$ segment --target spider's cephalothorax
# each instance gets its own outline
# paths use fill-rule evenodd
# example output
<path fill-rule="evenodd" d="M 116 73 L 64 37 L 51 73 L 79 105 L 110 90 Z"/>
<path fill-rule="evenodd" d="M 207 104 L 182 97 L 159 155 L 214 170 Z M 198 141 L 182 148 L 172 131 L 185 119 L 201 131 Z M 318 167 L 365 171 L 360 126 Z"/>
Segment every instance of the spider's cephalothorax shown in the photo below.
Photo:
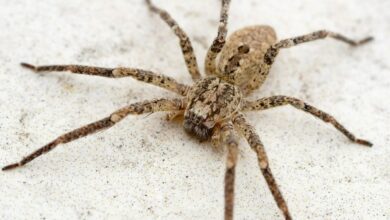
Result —
<path fill-rule="evenodd" d="M 184 129 L 189 133 L 193 134 L 201 140 L 206 140 L 210 138 L 216 124 L 220 124 L 225 120 L 229 119 L 233 114 L 239 111 L 242 95 L 239 89 L 234 85 L 227 83 L 216 77 L 209 77 L 199 81 L 192 87 L 187 96 L 187 107 L 184 114 Z"/>
<path fill-rule="evenodd" d="M 368 146 L 373 146 L 370 142 L 357 138 L 342 125 L 332 116 L 301 100 L 287 96 L 273 96 L 249 101 L 245 97 L 263 84 L 280 49 L 292 47 L 299 44 L 329 37 L 339 40 L 352 46 L 361 45 L 373 39 L 368 37 L 358 41 L 352 40 L 340 34 L 323 30 L 296 37 L 285 39 L 277 42 L 274 30 L 268 26 L 255 26 L 247 27 L 233 33 L 226 42 L 228 11 L 230 0 L 222 0 L 222 4 L 218 34 L 207 53 L 205 64 L 207 77 L 202 79 L 194 52 L 189 38 L 172 17 L 165 11 L 152 4 L 150 0 L 145 0 L 151 11 L 158 14 L 171 28 L 179 39 L 184 59 L 188 70 L 195 84 L 190 86 L 178 82 L 170 77 L 147 70 L 132 68 L 108 68 L 74 65 L 61 65 L 39 66 L 23 63 L 22 66 L 38 72 L 49 71 L 69 71 L 73 73 L 115 78 L 126 77 L 132 77 L 140 81 L 152 84 L 176 93 L 181 98 L 171 99 L 164 98 L 134 103 L 124 107 L 99 120 L 59 136 L 55 139 L 32 153 L 18 162 L 2 167 L 3 171 L 23 166 L 43 154 L 52 150 L 57 146 L 111 127 L 130 114 L 141 114 L 165 111 L 169 112 L 168 119 L 184 114 L 184 129 L 202 140 L 212 139 L 213 144 L 228 148 L 225 177 L 225 220 L 233 219 L 235 166 L 237 161 L 238 144 L 236 133 L 242 135 L 257 155 L 260 169 L 277 204 L 285 219 L 291 219 L 291 215 L 270 169 L 266 152 L 262 143 L 254 128 L 248 123 L 243 114 L 245 112 L 263 110 L 279 106 L 290 105 L 297 109 L 308 113 L 332 125 L 353 142 Z"/>

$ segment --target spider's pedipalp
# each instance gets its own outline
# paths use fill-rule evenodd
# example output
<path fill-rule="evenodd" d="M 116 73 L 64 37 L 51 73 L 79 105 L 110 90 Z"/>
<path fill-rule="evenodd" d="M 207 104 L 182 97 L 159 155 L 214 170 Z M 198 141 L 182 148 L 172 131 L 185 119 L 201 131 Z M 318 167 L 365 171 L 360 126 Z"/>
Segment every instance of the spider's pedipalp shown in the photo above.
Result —
<path fill-rule="evenodd" d="M 131 77 L 137 80 L 157 86 L 168 90 L 176 93 L 185 97 L 190 87 L 186 85 L 182 84 L 178 82 L 174 79 L 170 77 L 161 74 L 157 74 L 151 71 L 141 69 L 131 68 L 108 68 L 88 66 L 78 65 L 54 65 L 36 66 L 26 63 L 20 63 L 24 67 L 30 69 L 36 72 L 46 72 L 55 71 L 59 72 L 64 71 L 70 71 L 71 73 L 82 74 L 104 77 L 113 78 Z"/>
<path fill-rule="evenodd" d="M 246 121 L 242 114 L 238 114 L 233 120 L 233 125 L 234 123 L 236 129 L 238 129 L 241 134 L 245 137 L 248 143 L 252 149 L 257 154 L 259 166 L 261 171 L 276 202 L 279 208 L 282 212 L 286 220 L 291 220 L 292 218 L 289 212 L 287 204 L 283 197 L 281 192 L 271 171 L 268 160 L 266 152 L 262 143 L 254 128 L 248 123 Z"/>
<path fill-rule="evenodd" d="M 179 117 L 184 115 L 184 110 L 179 110 L 181 111 L 172 111 L 166 114 L 166 120 L 168 121 L 172 121 Z"/>
<path fill-rule="evenodd" d="M 290 105 L 300 110 L 302 110 L 324 121 L 325 122 L 330 123 L 338 130 L 342 133 L 353 142 L 366 146 L 371 147 L 373 144 L 369 141 L 357 138 L 341 124 L 332 116 L 325 112 L 320 110 L 315 107 L 308 104 L 303 101 L 296 98 L 285 96 L 273 96 L 271 97 L 264 98 L 254 101 L 246 101 L 243 106 L 241 110 L 244 111 L 249 111 L 264 110 L 269 108 L 281 106 L 286 105 Z"/>
<path fill-rule="evenodd" d="M 130 114 L 139 114 L 156 112 L 161 111 L 174 111 L 183 110 L 184 106 L 185 106 L 182 99 L 174 99 L 170 100 L 166 99 L 157 99 L 157 100 L 141 102 L 135 103 L 120 109 L 112 113 L 110 116 L 79 128 L 64 134 L 58 137 L 54 140 L 42 147 L 25 157 L 19 162 L 8 165 L 2 168 L 3 171 L 10 170 L 22 166 L 26 164 L 45 153 L 50 151 L 60 144 L 64 144 L 85 136 L 89 135 L 101 130 L 106 129 L 112 126 Z"/>
<path fill-rule="evenodd" d="M 193 80 L 196 81 L 200 79 L 201 77 L 198 66 L 196 57 L 192 46 L 191 41 L 185 32 L 170 15 L 168 12 L 154 5 L 151 1 L 152 0 L 145 0 L 148 6 L 151 11 L 160 15 L 161 19 L 163 19 L 170 27 L 175 34 L 179 39 L 182 52 L 188 70 Z"/>

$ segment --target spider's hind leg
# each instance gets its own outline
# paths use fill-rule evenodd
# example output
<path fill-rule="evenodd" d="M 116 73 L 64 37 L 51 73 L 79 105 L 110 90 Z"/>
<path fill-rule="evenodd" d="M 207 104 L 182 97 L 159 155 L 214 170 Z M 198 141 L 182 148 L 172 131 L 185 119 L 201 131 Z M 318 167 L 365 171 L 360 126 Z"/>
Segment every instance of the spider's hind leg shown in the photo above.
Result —
<path fill-rule="evenodd" d="M 170 15 L 168 12 L 154 5 L 151 1 L 152 0 L 145 0 L 148 6 L 151 11 L 160 15 L 161 19 L 163 19 L 170 27 L 175 34 L 179 39 L 181 48 L 187 68 L 193 80 L 196 81 L 201 78 L 198 65 L 197 62 L 191 42 L 189 38 L 185 32 Z"/>
<path fill-rule="evenodd" d="M 218 55 L 221 51 L 224 46 L 226 41 L 228 18 L 228 12 L 231 0 L 221 0 L 222 4 L 220 13 L 220 17 L 218 31 L 217 37 L 214 40 L 212 44 L 208 50 L 205 61 L 205 66 L 206 74 L 211 75 L 211 74 L 215 74 L 217 70 L 216 65 L 216 59 Z"/>
<path fill-rule="evenodd" d="M 156 112 L 161 111 L 171 111 L 180 110 L 184 107 L 183 100 L 179 99 L 167 100 L 169 99 L 159 99 L 157 100 L 135 103 L 120 109 L 114 112 L 107 117 L 64 134 L 58 137 L 52 141 L 25 157 L 21 161 L 6 166 L 2 168 L 3 171 L 12 169 L 23 166 L 41 155 L 50 151 L 54 149 L 58 145 L 67 143 L 77 139 L 111 127 L 123 119 L 130 114 L 139 114 Z"/>
<path fill-rule="evenodd" d="M 360 40 L 353 40 L 341 34 L 324 30 L 319 30 L 321 31 L 317 31 L 307 34 L 296 37 L 291 38 L 282 40 L 276 43 L 269 48 L 264 56 L 264 60 L 266 64 L 270 65 L 272 64 L 280 49 L 293 47 L 302 43 L 304 43 L 327 38 L 329 37 L 340 41 L 348 44 L 351 46 L 359 46 L 367 43 L 373 40 L 373 37 L 369 36 L 364 38 Z"/>

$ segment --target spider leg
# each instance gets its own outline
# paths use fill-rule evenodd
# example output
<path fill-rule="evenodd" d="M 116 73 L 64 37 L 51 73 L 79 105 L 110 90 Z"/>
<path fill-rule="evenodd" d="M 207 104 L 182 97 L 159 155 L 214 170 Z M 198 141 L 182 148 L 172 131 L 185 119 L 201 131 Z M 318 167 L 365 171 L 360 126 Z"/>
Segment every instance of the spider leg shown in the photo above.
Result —
<path fill-rule="evenodd" d="M 286 105 L 288 104 L 298 109 L 309 113 L 325 122 L 330 123 L 338 130 L 342 133 L 353 142 L 367 146 L 371 147 L 372 143 L 366 140 L 361 139 L 357 138 L 349 131 L 342 125 L 332 116 L 327 113 L 320 110 L 308 104 L 301 100 L 292 97 L 282 96 L 271 96 L 273 97 L 264 98 L 254 101 L 248 101 L 243 105 L 242 111 L 248 111 L 263 110 L 274 107 Z"/>
<path fill-rule="evenodd" d="M 220 14 L 220 18 L 217 37 L 214 40 L 212 44 L 208 50 L 205 61 L 205 66 L 206 74 L 215 74 L 217 70 L 216 65 L 216 60 L 217 56 L 220 52 L 225 44 L 226 40 L 227 31 L 228 13 L 229 8 L 230 4 L 230 0 L 222 0 L 222 4 Z"/>
<path fill-rule="evenodd" d="M 187 68 L 193 80 L 196 81 L 201 78 L 195 54 L 190 40 L 186 33 L 184 31 L 170 15 L 168 12 L 155 6 L 151 1 L 152 0 L 145 0 L 150 10 L 155 13 L 159 14 L 162 19 L 168 24 L 175 34 L 179 39 L 181 48 Z"/>
<path fill-rule="evenodd" d="M 152 101 L 138 102 L 125 107 L 118 110 L 114 112 L 107 117 L 64 134 L 58 137 L 49 143 L 38 149 L 25 157 L 21 161 L 6 166 L 2 168 L 3 171 L 12 169 L 23 166 L 41 155 L 50 151 L 54 149 L 58 145 L 67 143 L 77 139 L 94 133 L 101 130 L 109 128 L 117 123 L 123 119 L 130 114 L 134 114 L 136 115 L 146 113 L 151 113 L 155 112 L 164 111 L 180 110 L 184 108 L 184 104 L 183 100 L 179 99 L 174 99 L 170 100 L 166 99 L 158 99 Z"/>
<path fill-rule="evenodd" d="M 210 141 L 213 148 L 216 152 L 221 152 L 224 146 L 221 141 L 222 131 L 221 126 L 217 124 L 214 128 L 212 134 Z"/>
<path fill-rule="evenodd" d="M 61 71 L 69 71 L 73 73 L 91 75 L 105 77 L 114 78 L 129 77 L 133 77 L 134 79 L 160 87 L 176 93 L 180 95 L 185 96 L 189 90 L 189 86 L 182 84 L 178 82 L 174 79 L 165 75 L 157 74 L 151 71 L 139 69 L 131 68 L 106 68 L 89 66 L 75 65 L 54 65 L 36 66 L 26 63 L 20 63 L 24 67 L 30 69 L 36 72 Z"/>
<path fill-rule="evenodd" d="M 235 169 L 237 161 L 238 149 L 238 143 L 234 134 L 233 126 L 230 122 L 221 126 L 221 136 L 223 145 L 227 147 L 228 153 L 226 161 L 225 182 L 225 191 L 224 189 L 225 197 L 225 220 L 233 220 L 234 198 L 234 191 L 235 173 Z"/>
<path fill-rule="evenodd" d="M 256 133 L 254 128 L 249 124 L 246 121 L 242 114 L 239 114 L 233 119 L 233 123 L 238 130 L 247 140 L 253 151 L 255 151 L 257 155 L 258 159 L 259 166 L 263 175 L 274 198 L 279 208 L 283 213 L 286 220 L 292 219 L 290 214 L 286 203 L 278 187 L 278 186 L 269 166 L 267 155 L 263 145 L 259 137 Z"/>
<path fill-rule="evenodd" d="M 319 31 L 314 32 L 304 35 L 300 36 L 282 40 L 276 43 L 269 48 L 264 56 L 264 60 L 266 64 L 271 65 L 273 62 L 279 51 L 279 49 L 292 47 L 300 44 L 330 37 L 348 44 L 352 46 L 359 46 L 364 44 L 373 40 L 373 37 L 367 37 L 360 40 L 353 40 L 338 33 L 331 32 L 326 30 L 321 30 Z"/>

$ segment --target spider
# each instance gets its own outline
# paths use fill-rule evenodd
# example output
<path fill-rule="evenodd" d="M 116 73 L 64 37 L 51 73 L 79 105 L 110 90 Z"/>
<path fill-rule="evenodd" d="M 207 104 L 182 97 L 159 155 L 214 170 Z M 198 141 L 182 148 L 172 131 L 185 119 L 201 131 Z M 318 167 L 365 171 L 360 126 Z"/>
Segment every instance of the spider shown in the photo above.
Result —
<path fill-rule="evenodd" d="M 132 77 L 140 81 L 152 84 L 178 94 L 181 98 L 169 99 L 164 98 L 134 103 L 115 111 L 105 118 L 81 127 L 62 135 L 15 163 L 2 167 L 3 171 L 9 170 L 23 166 L 45 153 L 60 145 L 111 127 L 131 114 L 140 114 L 167 111 L 167 119 L 172 120 L 178 116 L 184 116 L 183 125 L 186 132 L 203 141 L 209 139 L 214 146 L 227 148 L 226 168 L 224 181 L 225 185 L 224 193 L 225 199 L 225 219 L 233 219 L 235 170 L 238 154 L 238 134 L 244 137 L 252 149 L 257 155 L 259 166 L 277 205 L 281 211 L 285 219 L 292 219 L 286 203 L 271 171 L 264 146 L 254 128 L 243 115 L 244 112 L 264 110 L 279 106 L 289 105 L 306 112 L 332 125 L 353 142 L 367 146 L 373 146 L 369 141 L 357 138 L 333 117 L 329 114 L 297 98 L 286 96 L 275 96 L 252 100 L 245 99 L 247 96 L 261 86 L 265 80 L 276 57 L 281 49 L 292 47 L 300 44 L 330 37 L 353 46 L 358 46 L 371 41 L 373 37 L 367 37 L 359 41 L 355 41 L 340 34 L 324 30 L 314 32 L 300 36 L 277 41 L 275 32 L 271 26 L 260 25 L 245 27 L 233 33 L 227 38 L 228 11 L 231 0 L 221 0 L 220 20 L 217 36 L 208 50 L 205 61 L 205 69 L 206 77 L 201 76 L 190 39 L 168 12 L 156 6 L 149 0 L 145 0 L 146 4 L 151 11 L 157 14 L 167 23 L 178 38 L 188 71 L 195 83 L 191 86 L 180 83 L 172 78 L 146 70 L 131 68 L 109 68 L 75 65 L 59 65 L 37 66 L 21 62 L 22 66 L 36 72 L 59 71 L 69 71 L 73 73 L 113 78 Z"/>

